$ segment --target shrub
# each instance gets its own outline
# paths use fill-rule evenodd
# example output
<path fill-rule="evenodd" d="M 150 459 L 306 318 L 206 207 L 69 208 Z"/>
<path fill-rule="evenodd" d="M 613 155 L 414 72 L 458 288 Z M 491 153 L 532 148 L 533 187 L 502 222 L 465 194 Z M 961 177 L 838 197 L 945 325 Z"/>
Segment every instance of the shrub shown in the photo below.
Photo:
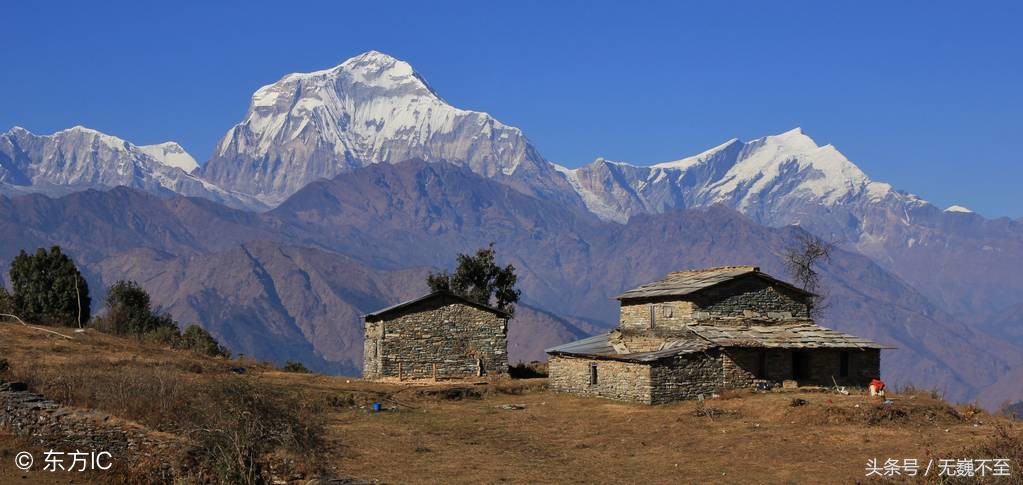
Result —
<path fill-rule="evenodd" d="M 181 334 L 177 344 L 178 348 L 186 349 L 204 355 L 218 357 L 230 357 L 230 351 L 219 343 L 208 331 L 195 324 L 189 326 Z"/>
<path fill-rule="evenodd" d="M 548 370 L 546 362 L 533 361 L 529 363 L 518 362 L 520 363 L 509 367 L 509 377 L 518 379 L 539 378 L 548 377 Z"/>
<path fill-rule="evenodd" d="M 189 462 L 181 483 L 270 483 L 268 473 L 272 468 L 277 476 L 292 477 L 297 471 L 309 475 L 321 472 L 323 419 L 322 406 L 277 387 L 241 376 L 222 374 L 211 376 L 184 375 L 173 364 L 143 365 L 134 360 L 112 361 L 86 358 L 79 365 L 63 367 L 43 367 L 19 366 L 12 378 L 28 384 L 29 388 L 63 404 L 98 410 L 138 422 L 159 431 L 188 437 L 192 443 Z M 177 458 L 160 457 L 177 464 Z"/>
<path fill-rule="evenodd" d="M 283 372 L 302 373 L 310 373 L 309 369 L 301 363 L 293 360 L 288 360 L 282 368 Z"/>
<path fill-rule="evenodd" d="M 121 280 L 108 287 L 106 301 L 107 312 L 95 321 L 94 325 L 107 332 L 122 335 L 142 336 L 163 328 L 178 328 L 169 316 L 153 311 L 149 294 L 136 282 Z"/>
<path fill-rule="evenodd" d="M 91 312 L 91 301 L 87 282 L 69 257 L 62 253 L 59 246 L 53 246 L 49 251 L 39 248 L 33 256 L 23 250 L 11 262 L 10 272 L 13 294 L 10 300 L 13 312 L 26 321 L 42 322 L 68 326 L 79 326 L 90 320 Z"/>
<path fill-rule="evenodd" d="M 322 414 L 311 409 L 302 401 L 275 389 L 257 386 L 241 378 L 224 380 L 205 389 L 204 398 L 193 419 L 194 424 L 186 433 L 197 442 L 193 455 L 199 464 L 199 482 L 215 481 L 221 483 L 257 483 L 268 481 L 272 455 L 275 451 L 285 451 L 303 459 L 316 461 L 317 449 L 322 443 Z"/>

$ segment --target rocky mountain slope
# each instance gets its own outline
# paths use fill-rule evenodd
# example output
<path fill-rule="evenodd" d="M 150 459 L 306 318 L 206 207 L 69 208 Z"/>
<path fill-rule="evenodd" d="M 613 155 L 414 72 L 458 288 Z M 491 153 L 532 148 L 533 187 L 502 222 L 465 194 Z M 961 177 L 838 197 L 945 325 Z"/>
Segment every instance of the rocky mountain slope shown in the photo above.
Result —
<path fill-rule="evenodd" d="M 80 126 L 76 126 L 50 135 L 36 135 L 18 126 L 0 135 L 0 193 L 16 194 L 38 192 L 54 195 L 60 195 L 88 189 L 106 189 L 122 186 L 136 188 L 162 196 L 181 195 L 202 197 L 232 205 L 254 207 L 259 203 L 250 197 L 222 189 L 190 173 L 197 165 L 194 159 L 178 144 L 171 142 L 148 146 L 137 146 L 122 139 Z"/>
<path fill-rule="evenodd" d="M 270 360 L 298 359 L 322 370 L 353 373 L 361 360 L 361 314 L 425 292 L 423 280 L 428 269 L 449 267 L 456 251 L 468 251 L 494 241 L 503 260 L 511 261 L 519 270 L 524 302 L 511 329 L 513 360 L 541 357 L 543 348 L 612 326 L 617 316 L 616 293 L 673 269 L 732 263 L 758 263 L 771 273 L 784 275 L 778 255 L 797 235 L 799 228 L 768 228 L 724 207 L 634 217 L 624 225 L 569 211 L 557 203 L 526 195 L 465 168 L 443 163 L 377 164 L 331 180 L 310 184 L 272 212 L 260 214 L 234 210 L 202 199 L 161 199 L 130 189 L 82 192 L 54 200 L 36 195 L 0 200 L 0 261 L 5 267 L 19 248 L 61 244 L 83 264 L 90 281 L 97 288 L 121 278 L 134 278 L 152 291 L 155 300 L 183 322 L 200 322 L 239 352 Z M 824 324 L 900 347 L 883 357 L 885 373 L 893 383 L 912 383 L 939 388 L 955 399 L 971 399 L 988 390 L 999 378 L 1020 367 L 1020 348 L 997 340 L 960 323 L 866 257 L 841 250 L 824 270 L 833 305 Z M 992 392 L 988 400 L 1002 399 L 1001 392 Z"/>

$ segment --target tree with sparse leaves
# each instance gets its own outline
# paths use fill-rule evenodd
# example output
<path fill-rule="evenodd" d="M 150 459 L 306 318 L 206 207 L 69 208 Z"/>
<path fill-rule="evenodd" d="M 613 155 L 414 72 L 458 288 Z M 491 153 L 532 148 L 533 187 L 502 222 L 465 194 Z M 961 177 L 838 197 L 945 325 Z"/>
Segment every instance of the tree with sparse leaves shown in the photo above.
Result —
<path fill-rule="evenodd" d="M 514 304 L 518 301 L 521 292 L 515 288 L 517 277 L 514 266 L 510 264 L 502 267 L 496 263 L 494 246 L 492 242 L 487 248 L 481 248 L 471 255 L 461 253 L 457 255 L 457 267 L 453 273 L 445 272 L 428 274 L 427 282 L 432 291 L 448 291 L 485 305 L 493 305 L 498 309 L 514 314 Z"/>
<path fill-rule="evenodd" d="M 48 251 L 41 248 L 31 255 L 22 250 L 12 262 L 10 269 L 10 276 L 12 283 L 11 310 L 24 320 L 68 326 L 81 326 L 91 318 L 91 305 L 88 284 L 72 260 L 61 252 L 60 246 L 54 246 Z"/>
<path fill-rule="evenodd" d="M 790 275 L 802 289 L 817 295 L 809 300 L 808 307 L 811 317 L 820 318 L 826 308 L 825 300 L 826 292 L 820 282 L 820 275 L 815 267 L 820 263 L 830 261 L 834 245 L 810 233 L 801 232 L 791 246 L 784 251 L 783 258 L 784 263 Z"/>

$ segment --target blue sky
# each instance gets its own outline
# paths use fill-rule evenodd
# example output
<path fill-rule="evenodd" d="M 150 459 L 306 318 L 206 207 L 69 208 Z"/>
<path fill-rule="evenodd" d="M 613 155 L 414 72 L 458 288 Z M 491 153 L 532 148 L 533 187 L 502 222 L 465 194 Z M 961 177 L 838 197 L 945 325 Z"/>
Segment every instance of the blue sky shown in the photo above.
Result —
<path fill-rule="evenodd" d="M 1023 217 L 1023 43 L 1021 2 L 663 2 L 311 2 L 269 2 L 11 2 L 5 5 L 0 82 L 0 131 L 16 125 L 44 134 L 80 123 L 142 144 L 176 140 L 203 162 L 223 133 L 243 116 L 252 91 L 289 73 L 330 67 L 364 51 L 376 49 L 409 61 L 443 97 L 456 106 L 489 112 L 506 123 L 521 127 L 548 159 L 573 167 L 599 157 L 648 164 L 694 154 L 732 137 L 750 139 L 800 126 L 820 144 L 832 143 L 876 180 L 886 181 L 944 207 L 957 202 L 988 216 Z"/>

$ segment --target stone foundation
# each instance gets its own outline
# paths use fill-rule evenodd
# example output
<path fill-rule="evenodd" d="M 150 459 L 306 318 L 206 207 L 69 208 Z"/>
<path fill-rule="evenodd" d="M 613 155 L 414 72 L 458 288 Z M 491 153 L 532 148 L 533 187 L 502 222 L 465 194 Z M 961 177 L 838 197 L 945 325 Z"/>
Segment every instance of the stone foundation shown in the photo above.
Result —
<path fill-rule="evenodd" d="M 715 349 L 705 352 L 684 354 L 650 363 L 639 363 L 558 355 L 552 355 L 548 361 L 549 387 L 554 391 L 650 404 L 656 404 L 695 399 L 701 394 L 707 397 L 728 389 L 750 388 L 762 383 L 780 386 L 782 381 L 794 379 L 801 385 L 833 386 L 832 376 L 840 386 L 866 387 L 872 378 L 880 376 L 880 351 L 876 349 L 859 350 L 811 349 L 802 351 L 806 356 L 805 375 L 797 379 L 794 375 L 793 351 L 782 349 L 731 348 L 722 351 Z M 848 376 L 841 376 L 841 352 L 848 353 Z M 591 383 L 591 369 L 596 366 L 596 383 Z"/>

